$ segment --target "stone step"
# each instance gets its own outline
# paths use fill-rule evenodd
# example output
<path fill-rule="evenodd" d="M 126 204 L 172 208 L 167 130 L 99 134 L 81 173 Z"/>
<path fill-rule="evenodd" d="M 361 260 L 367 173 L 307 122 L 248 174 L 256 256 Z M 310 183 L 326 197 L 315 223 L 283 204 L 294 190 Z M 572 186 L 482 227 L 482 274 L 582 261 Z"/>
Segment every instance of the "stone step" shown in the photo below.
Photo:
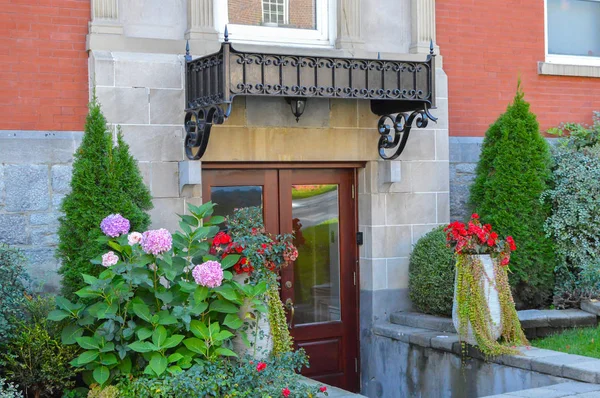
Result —
<path fill-rule="evenodd" d="M 580 306 L 582 310 L 600 317 L 600 302 L 599 300 L 591 299 L 593 300 L 588 300 L 582 301 Z"/>
<path fill-rule="evenodd" d="M 575 309 L 568 309 L 566 310 L 528 310 L 518 311 L 518 315 L 522 326 L 528 333 L 531 337 L 541 337 L 552 333 L 559 329 L 575 327 L 597 326 L 597 316 L 589 312 Z M 397 312 L 390 315 L 390 322 L 394 324 L 443 332 L 456 333 L 451 318 L 448 318 L 414 312 Z"/>

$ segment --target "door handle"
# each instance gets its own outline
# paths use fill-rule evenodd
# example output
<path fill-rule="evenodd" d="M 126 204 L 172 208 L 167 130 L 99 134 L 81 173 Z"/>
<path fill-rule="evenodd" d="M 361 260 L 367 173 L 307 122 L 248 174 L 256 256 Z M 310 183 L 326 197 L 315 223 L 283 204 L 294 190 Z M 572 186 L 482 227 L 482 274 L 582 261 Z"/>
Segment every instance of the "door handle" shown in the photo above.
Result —
<path fill-rule="evenodd" d="M 288 324 L 288 328 L 290 329 L 292 328 L 293 320 L 295 313 L 295 308 L 291 298 L 288 298 L 285 303 L 286 308 L 291 312 L 290 316 L 290 320 Z"/>

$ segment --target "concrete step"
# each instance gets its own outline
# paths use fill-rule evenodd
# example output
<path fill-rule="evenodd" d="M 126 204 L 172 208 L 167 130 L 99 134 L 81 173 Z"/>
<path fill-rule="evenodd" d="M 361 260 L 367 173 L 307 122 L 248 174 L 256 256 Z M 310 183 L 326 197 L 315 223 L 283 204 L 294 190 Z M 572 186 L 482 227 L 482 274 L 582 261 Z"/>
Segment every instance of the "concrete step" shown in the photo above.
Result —
<path fill-rule="evenodd" d="M 518 311 L 518 315 L 522 326 L 530 337 L 542 337 L 549 334 L 555 333 L 558 329 L 577 327 L 597 326 L 597 316 L 589 312 L 575 309 L 568 309 L 566 310 L 528 310 Z M 456 333 L 451 318 L 442 317 L 414 312 L 397 312 L 390 315 L 390 322 L 394 324 L 449 333 Z"/>

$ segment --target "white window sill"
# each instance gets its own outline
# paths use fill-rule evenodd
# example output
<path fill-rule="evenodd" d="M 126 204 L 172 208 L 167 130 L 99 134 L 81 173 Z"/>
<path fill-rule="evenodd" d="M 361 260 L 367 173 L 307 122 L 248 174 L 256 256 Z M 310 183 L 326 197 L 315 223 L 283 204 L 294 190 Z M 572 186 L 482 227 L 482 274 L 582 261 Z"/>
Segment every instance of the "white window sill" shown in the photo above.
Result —
<path fill-rule="evenodd" d="M 600 66 L 577 65 L 571 64 L 540 62 L 538 64 L 538 74 L 543 75 L 571 76 L 584 77 L 596 77 L 600 78 Z"/>

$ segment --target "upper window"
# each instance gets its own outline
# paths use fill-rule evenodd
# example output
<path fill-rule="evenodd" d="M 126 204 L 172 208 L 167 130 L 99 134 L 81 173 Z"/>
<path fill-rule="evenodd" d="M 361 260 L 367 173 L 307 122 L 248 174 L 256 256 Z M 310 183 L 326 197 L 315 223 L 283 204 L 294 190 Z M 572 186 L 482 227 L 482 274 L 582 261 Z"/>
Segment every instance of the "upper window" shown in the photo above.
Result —
<path fill-rule="evenodd" d="M 234 42 L 262 42 L 301 46 L 321 46 L 330 47 L 334 44 L 335 24 L 335 6 L 336 0 L 219 0 L 216 4 L 217 8 L 216 17 L 216 26 L 223 35 L 224 28 L 227 23 L 230 39 Z"/>
<path fill-rule="evenodd" d="M 273 26 L 280 26 L 288 24 L 289 16 L 287 4 L 289 2 L 285 0 L 262 0 L 262 20 L 263 24 Z M 228 8 L 232 8 L 232 4 L 230 4 Z"/>
<path fill-rule="evenodd" d="M 546 0 L 546 7 L 547 21 L 546 25 L 547 35 L 546 46 L 547 62 L 595 65 L 600 65 L 600 0 Z"/>

